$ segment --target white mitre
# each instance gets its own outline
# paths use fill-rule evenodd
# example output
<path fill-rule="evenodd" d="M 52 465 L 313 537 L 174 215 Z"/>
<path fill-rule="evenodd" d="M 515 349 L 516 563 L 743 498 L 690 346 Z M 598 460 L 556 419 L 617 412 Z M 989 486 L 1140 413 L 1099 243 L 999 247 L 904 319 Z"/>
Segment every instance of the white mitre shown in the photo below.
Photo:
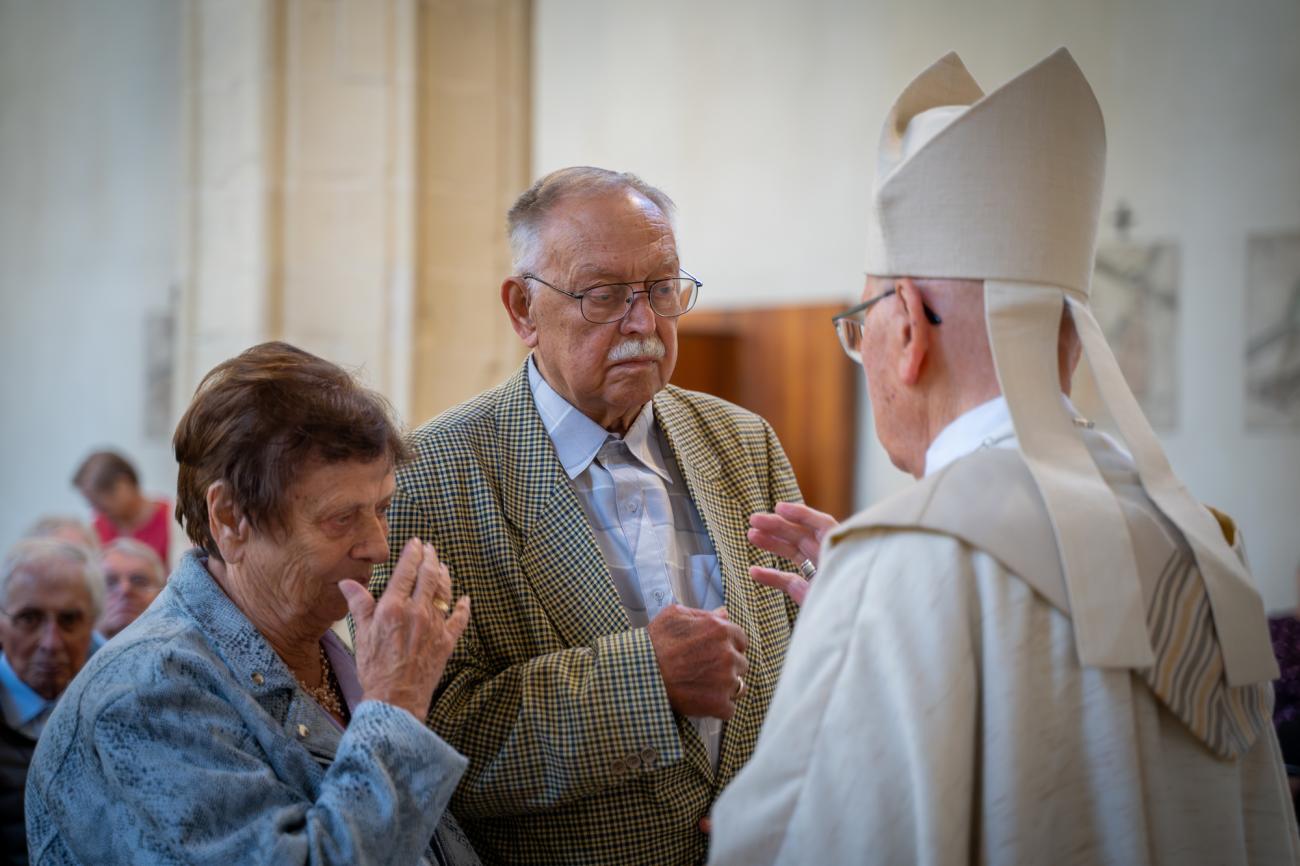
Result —
<path fill-rule="evenodd" d="M 1230 687 L 1274 679 L 1278 675 L 1261 598 L 1211 513 L 1195 501 L 1177 478 L 1122 375 L 1088 304 L 1104 173 L 1105 129 L 1097 99 L 1068 51 L 1061 49 L 986 96 L 954 52 L 944 56 L 905 88 L 886 119 L 881 136 L 868 233 L 867 273 L 877 276 L 984 280 L 987 325 L 999 382 L 1008 402 L 1021 451 L 1049 511 L 1064 572 L 1080 662 L 1090 667 L 1145 668 L 1154 663 L 1133 546 L 1121 510 L 1060 400 L 1056 344 L 1063 303 L 1069 304 L 1097 389 L 1135 461 L 1143 486 L 1156 505 L 1185 535 L 1203 575 Z"/>

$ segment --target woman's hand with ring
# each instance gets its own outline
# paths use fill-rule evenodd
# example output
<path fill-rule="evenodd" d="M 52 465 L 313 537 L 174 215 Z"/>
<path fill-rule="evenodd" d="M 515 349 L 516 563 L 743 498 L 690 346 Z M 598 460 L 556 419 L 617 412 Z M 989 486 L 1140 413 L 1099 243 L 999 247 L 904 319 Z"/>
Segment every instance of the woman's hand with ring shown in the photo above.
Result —
<path fill-rule="evenodd" d="M 423 722 L 427 715 L 433 693 L 443 673 L 446 663 L 469 620 L 469 597 L 463 597 L 451 608 L 450 571 L 438 558 L 434 548 L 413 537 L 405 546 L 384 594 L 376 601 L 365 587 L 352 580 L 339 583 L 355 622 L 357 670 L 364 698 L 382 701 L 406 709 Z"/>

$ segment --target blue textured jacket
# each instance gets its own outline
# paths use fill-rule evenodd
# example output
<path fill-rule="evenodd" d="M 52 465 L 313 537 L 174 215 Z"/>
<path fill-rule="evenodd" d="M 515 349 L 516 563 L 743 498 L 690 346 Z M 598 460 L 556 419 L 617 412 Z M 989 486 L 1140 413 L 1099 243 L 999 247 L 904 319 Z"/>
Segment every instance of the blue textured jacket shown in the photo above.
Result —
<path fill-rule="evenodd" d="M 374 700 L 359 703 L 345 732 L 299 688 L 292 673 L 191 552 L 184 557 L 164 592 L 141 618 L 92 657 L 67 690 L 44 730 L 30 769 L 26 798 L 29 851 L 34 864 L 180 863 L 189 864 L 411 864 L 433 859 L 429 844 L 467 761 L 407 711 Z"/>

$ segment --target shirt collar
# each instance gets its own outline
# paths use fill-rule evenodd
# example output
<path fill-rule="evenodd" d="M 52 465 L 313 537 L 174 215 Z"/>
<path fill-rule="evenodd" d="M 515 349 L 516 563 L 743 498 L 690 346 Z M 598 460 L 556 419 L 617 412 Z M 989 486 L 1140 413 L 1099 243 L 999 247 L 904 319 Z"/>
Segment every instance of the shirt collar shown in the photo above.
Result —
<path fill-rule="evenodd" d="M 551 386 L 540 373 L 531 354 L 527 363 L 529 380 L 535 404 L 547 433 L 566 474 L 571 480 L 582 474 L 596 457 L 604 443 L 615 436 L 573 406 Z M 631 453 L 642 463 L 668 481 L 669 475 L 667 469 L 652 442 L 653 418 L 653 403 L 646 403 L 623 439 Z"/>
<path fill-rule="evenodd" d="M 23 681 L 12 668 L 4 654 L 0 651 L 0 698 L 5 718 L 11 728 L 18 729 L 25 727 L 56 702 L 46 700 Z"/>
<path fill-rule="evenodd" d="M 965 412 L 945 427 L 933 441 L 926 452 L 925 475 L 928 476 L 986 445 L 998 445 L 1014 440 L 1014 429 L 1008 406 L 1004 396 L 999 396 Z"/>
<path fill-rule="evenodd" d="M 660 477 L 668 485 L 672 485 L 672 479 L 660 452 L 658 438 L 655 434 L 653 404 L 652 402 L 645 405 L 623 438 L 624 443 L 633 457 Z"/>

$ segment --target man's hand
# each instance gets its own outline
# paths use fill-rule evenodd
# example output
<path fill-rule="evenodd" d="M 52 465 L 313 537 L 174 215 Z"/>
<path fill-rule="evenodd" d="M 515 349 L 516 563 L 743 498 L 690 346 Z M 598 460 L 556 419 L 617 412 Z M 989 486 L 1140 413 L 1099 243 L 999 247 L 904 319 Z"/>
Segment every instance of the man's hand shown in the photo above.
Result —
<path fill-rule="evenodd" d="M 339 583 L 355 622 L 357 671 L 364 699 L 381 701 L 407 710 L 422 722 L 427 718 L 432 696 L 449 658 L 469 619 L 469 597 L 462 597 L 447 616 L 451 595 L 449 570 L 439 560 L 433 547 L 413 537 L 405 546 L 386 589 L 377 602 L 365 588 L 353 580 Z"/>
<path fill-rule="evenodd" d="M 664 609 L 647 627 L 672 709 L 681 715 L 730 719 L 741 694 L 742 678 L 749 668 L 746 657 L 747 641 L 743 629 L 728 620 L 725 608 L 709 611 L 694 609 L 675 604 Z"/>
<path fill-rule="evenodd" d="M 822 542 L 828 533 L 839 524 L 833 517 L 802 504 L 781 502 L 776 504 L 774 513 L 756 513 L 751 516 L 747 537 L 751 544 L 798 564 L 806 560 L 817 566 Z M 810 587 L 809 581 L 799 574 L 752 565 L 748 571 L 755 581 L 784 591 L 798 605 L 802 604 Z"/>

